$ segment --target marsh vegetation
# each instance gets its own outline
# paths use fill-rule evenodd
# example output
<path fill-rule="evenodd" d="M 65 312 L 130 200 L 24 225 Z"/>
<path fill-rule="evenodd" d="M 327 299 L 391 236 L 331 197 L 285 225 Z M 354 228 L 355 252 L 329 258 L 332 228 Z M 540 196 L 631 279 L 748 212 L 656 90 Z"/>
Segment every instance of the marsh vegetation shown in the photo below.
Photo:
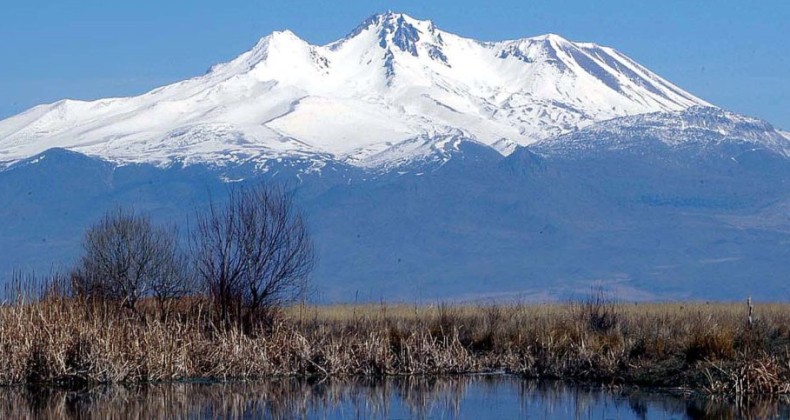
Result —
<path fill-rule="evenodd" d="M 17 275 L 0 310 L 0 384 L 67 385 L 150 383 L 200 378 L 225 380 L 282 377 L 374 377 L 501 372 L 542 379 L 567 379 L 610 385 L 627 384 L 686 388 L 720 396 L 779 395 L 790 394 L 790 304 L 760 304 L 755 311 L 741 303 L 684 303 L 638 304 L 611 301 L 600 292 L 580 301 L 555 304 L 459 304 L 311 306 L 303 302 L 315 256 L 307 225 L 289 192 L 279 187 L 263 185 L 233 190 L 225 204 L 211 204 L 207 212 L 197 214 L 195 226 L 183 239 L 175 227 L 155 225 L 147 216 L 121 210 L 108 214 L 85 233 L 83 256 L 70 272 L 43 277 Z"/>
<path fill-rule="evenodd" d="M 323 306 L 293 305 L 282 308 L 254 327 L 221 323 L 210 299 L 194 296 L 174 302 L 164 314 L 153 299 L 141 301 L 137 313 L 96 302 L 92 306 L 71 297 L 46 295 L 39 300 L 20 300 L 0 307 L 0 384 L 46 384 L 143 383 L 198 378 L 221 379 L 246 379 L 270 377 L 337 377 L 460 374 L 478 372 L 505 372 L 532 378 L 558 378 L 612 385 L 631 384 L 664 387 L 682 387 L 717 395 L 786 394 L 790 383 L 790 306 L 782 304 L 757 305 L 751 326 L 747 321 L 745 304 L 674 303 L 648 304 L 612 303 L 598 298 L 579 303 L 540 305 L 397 305 Z"/>

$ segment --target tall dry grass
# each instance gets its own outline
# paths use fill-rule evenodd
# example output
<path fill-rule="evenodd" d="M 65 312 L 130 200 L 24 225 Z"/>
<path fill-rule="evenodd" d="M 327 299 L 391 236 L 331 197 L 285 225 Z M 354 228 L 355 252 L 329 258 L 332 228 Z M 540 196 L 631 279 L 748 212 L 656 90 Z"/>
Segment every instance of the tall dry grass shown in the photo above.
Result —
<path fill-rule="evenodd" d="M 429 305 L 293 306 L 252 334 L 215 326 L 209 311 L 199 299 L 178 302 L 173 313 L 164 316 L 152 307 L 135 314 L 87 307 L 78 301 L 58 297 L 34 301 L 20 301 L 0 306 L 0 384 L 42 384 L 133 383 L 198 378 L 254 378 L 276 376 L 311 376 L 330 377 L 437 374 L 502 371 L 538 378 L 566 378 L 610 384 L 632 384 L 695 388 L 719 395 L 781 394 L 790 392 L 790 304 L 757 304 L 754 324 L 747 324 L 745 305 L 692 303 L 640 304 L 614 303 L 598 299 L 577 303 L 549 305 Z"/>

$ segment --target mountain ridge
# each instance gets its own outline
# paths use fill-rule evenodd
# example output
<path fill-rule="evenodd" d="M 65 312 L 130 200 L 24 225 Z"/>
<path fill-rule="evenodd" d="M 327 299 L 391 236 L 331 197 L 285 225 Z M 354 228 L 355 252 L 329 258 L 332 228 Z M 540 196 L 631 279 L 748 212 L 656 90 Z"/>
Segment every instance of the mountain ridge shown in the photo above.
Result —
<path fill-rule="evenodd" d="M 393 153 L 400 143 L 428 135 L 446 136 L 461 130 L 464 136 L 506 154 L 516 145 L 524 146 L 610 118 L 659 111 L 678 111 L 695 105 L 711 105 L 678 88 L 612 48 L 589 43 L 573 43 L 555 34 L 497 42 L 477 41 L 442 31 L 431 21 L 418 20 L 401 13 L 386 12 L 367 19 L 343 39 L 321 46 L 311 45 L 287 29 L 261 38 L 252 49 L 225 63 L 214 65 L 206 74 L 155 89 L 135 97 L 101 99 L 89 102 L 66 100 L 34 108 L 0 122 L 0 162 L 10 163 L 58 146 L 121 163 L 144 162 L 166 165 L 174 161 L 236 163 L 299 156 L 321 162 L 328 157 L 353 164 L 388 150 L 394 161 L 381 163 L 392 168 L 392 162 L 413 160 Z"/>

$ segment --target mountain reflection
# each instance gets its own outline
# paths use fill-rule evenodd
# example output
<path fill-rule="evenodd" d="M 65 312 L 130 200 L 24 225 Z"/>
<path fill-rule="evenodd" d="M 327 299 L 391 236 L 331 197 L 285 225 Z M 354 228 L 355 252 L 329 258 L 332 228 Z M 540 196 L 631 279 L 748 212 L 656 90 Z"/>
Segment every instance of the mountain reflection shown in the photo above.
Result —
<path fill-rule="evenodd" d="M 567 418 L 574 419 L 597 418 L 645 419 L 652 418 L 724 419 L 747 418 L 787 418 L 790 414 L 788 400 L 782 398 L 738 400 L 687 398 L 680 395 L 632 390 L 593 388 L 556 381 L 533 381 L 511 376 L 493 375 L 468 375 L 468 376 L 325 379 L 278 378 L 253 382 L 198 382 L 142 385 L 130 387 L 110 386 L 82 390 L 7 388 L 0 391 L 0 418 L 79 418 L 94 419 L 132 418 L 149 419 L 198 418 L 452 418 Z"/>

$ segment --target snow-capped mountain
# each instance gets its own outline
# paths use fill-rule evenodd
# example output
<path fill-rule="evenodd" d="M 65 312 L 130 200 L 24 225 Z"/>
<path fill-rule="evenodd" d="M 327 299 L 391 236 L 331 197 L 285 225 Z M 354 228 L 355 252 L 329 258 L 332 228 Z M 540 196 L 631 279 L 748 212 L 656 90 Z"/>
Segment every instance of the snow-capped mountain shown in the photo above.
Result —
<path fill-rule="evenodd" d="M 15 270 L 44 272 L 69 266 L 78 256 L 83 232 L 105 212 L 122 205 L 149 214 L 160 222 L 183 224 L 193 213 L 226 196 L 228 186 L 274 181 L 292 187 L 311 224 L 319 259 L 313 279 L 320 300 L 346 302 L 351 295 L 367 301 L 506 297 L 533 299 L 574 297 L 600 285 L 622 299 L 786 299 L 790 294 L 785 275 L 790 267 L 790 133 L 776 129 L 767 122 L 722 110 L 686 93 L 613 49 L 548 35 L 503 42 L 481 42 L 444 32 L 431 23 L 394 12 L 371 17 L 341 40 L 322 46 L 310 45 L 289 31 L 273 33 L 233 61 L 213 66 L 206 74 L 134 97 L 62 102 L 40 106 L 0 122 L 0 284 Z"/>
<path fill-rule="evenodd" d="M 322 46 L 311 45 L 289 31 L 275 32 L 232 61 L 214 66 L 204 75 L 166 86 L 136 97 L 103 99 L 89 102 L 70 100 L 39 106 L 0 122 L 0 162 L 11 163 L 57 146 L 119 163 L 142 162 L 166 165 L 172 162 L 225 164 L 287 157 L 311 160 L 318 166 L 330 158 L 363 167 L 391 167 L 420 158 L 428 152 L 450 153 L 454 143 L 446 139 L 462 138 L 492 147 L 506 156 L 516 148 L 612 118 L 654 112 L 678 111 L 709 104 L 675 86 L 615 50 L 594 44 L 572 42 L 553 34 L 501 42 L 481 42 L 442 31 L 430 21 L 421 21 L 403 14 L 390 12 L 373 16 L 341 40 Z"/>

